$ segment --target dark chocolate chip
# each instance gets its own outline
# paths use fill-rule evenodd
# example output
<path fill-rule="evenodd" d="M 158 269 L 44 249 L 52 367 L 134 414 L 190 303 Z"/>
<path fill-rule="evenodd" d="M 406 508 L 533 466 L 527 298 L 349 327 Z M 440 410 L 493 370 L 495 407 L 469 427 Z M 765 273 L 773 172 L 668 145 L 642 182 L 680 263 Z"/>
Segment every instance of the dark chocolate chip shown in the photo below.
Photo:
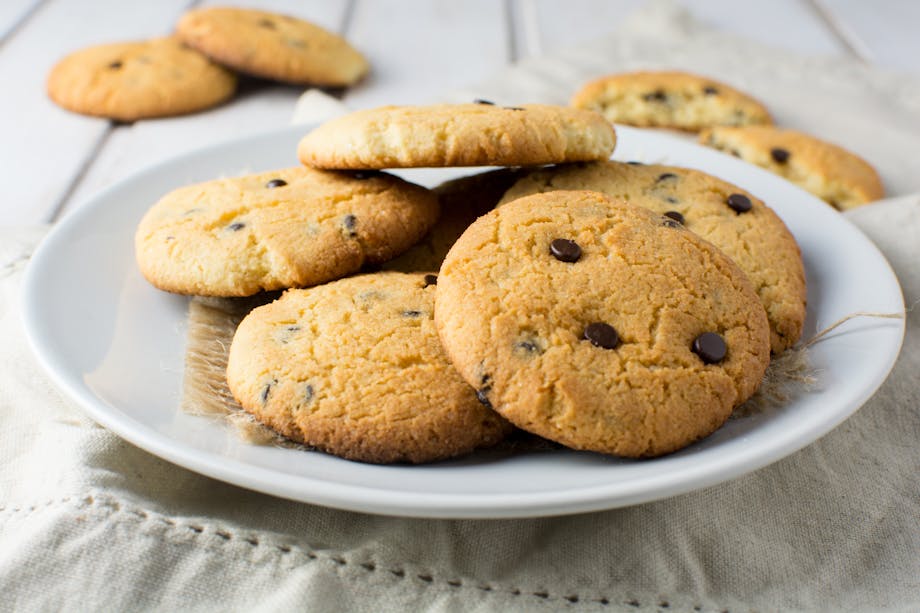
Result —
<path fill-rule="evenodd" d="M 704 363 L 711 364 L 720 362 L 727 356 L 727 347 L 723 338 L 718 334 L 711 332 L 705 332 L 697 337 L 693 342 L 692 347 L 692 351 L 698 355 Z"/>
<path fill-rule="evenodd" d="M 301 330 L 300 326 L 292 325 L 289 326 L 285 329 L 289 332 L 295 332 Z"/>
<path fill-rule="evenodd" d="M 495 103 L 489 100 L 477 98 L 478 99 L 474 99 L 474 104 L 487 105 L 493 106 L 496 104 Z"/>
<path fill-rule="evenodd" d="M 629 165 L 636 165 L 636 166 L 640 165 L 644 165 L 644 163 L 637 161 L 627 161 L 626 163 Z"/>
<path fill-rule="evenodd" d="M 275 29 L 275 25 L 274 22 L 268 19 L 262 19 L 258 22 L 258 26 L 270 29 Z"/>
<path fill-rule="evenodd" d="M 751 200 L 746 196 L 742 194 L 731 194 L 726 201 L 729 207 L 737 213 L 744 213 L 750 211 L 752 207 Z"/>
<path fill-rule="evenodd" d="M 239 222 L 234 222 L 228 226 L 228 230 L 229 229 L 233 231 L 238 231 L 245 227 L 245 223 Z"/>
<path fill-rule="evenodd" d="M 304 403 L 309 404 L 313 400 L 314 396 L 314 387 L 310 384 L 305 385 L 304 398 Z"/>
<path fill-rule="evenodd" d="M 607 349 L 614 349 L 621 343 L 618 334 L 614 328 L 608 324 L 601 322 L 596 322 L 588 325 L 585 329 L 583 335 L 585 340 L 589 341 L 596 346 Z"/>
<path fill-rule="evenodd" d="M 582 250 L 578 244 L 572 240 L 557 238 L 552 241 L 550 245 L 550 253 L 558 260 L 565 262 L 575 262 L 579 260 L 582 254 Z"/>
<path fill-rule="evenodd" d="M 484 388 L 476 391 L 476 396 L 480 403 L 489 409 L 493 409 L 493 407 L 487 396 L 491 388 Z"/>
<path fill-rule="evenodd" d="M 790 156 L 790 152 L 788 150 L 781 148 L 772 148 L 770 153 L 773 160 L 780 164 L 785 164 L 788 160 Z"/>
<path fill-rule="evenodd" d="M 521 356 L 529 357 L 536 354 L 542 354 L 544 350 L 543 348 L 536 338 L 530 337 L 532 338 L 525 338 L 514 343 L 513 348 L 515 353 Z"/>
<path fill-rule="evenodd" d="M 168 242 L 168 241 L 175 240 L 175 237 L 171 235 L 166 237 L 165 238 L 164 240 Z"/>
<path fill-rule="evenodd" d="M 717 95 L 719 92 L 718 88 L 710 85 L 704 87 L 703 91 L 705 95 Z"/>
<path fill-rule="evenodd" d="M 678 199 L 672 196 L 668 196 L 664 198 L 665 201 L 672 204 L 675 204 L 679 202 Z"/>
<path fill-rule="evenodd" d="M 669 211 L 664 213 L 664 216 L 682 225 L 685 224 L 685 220 L 684 216 L 680 213 L 676 211 Z"/>
<path fill-rule="evenodd" d="M 667 93 L 663 90 L 660 89 L 643 95 L 643 100 L 648 101 L 663 102 L 667 100 Z"/>
<path fill-rule="evenodd" d="M 263 387 L 260 395 L 260 399 L 262 404 L 266 404 L 272 388 L 277 384 L 277 380 L 275 379 L 268 383 Z"/>
<path fill-rule="evenodd" d="M 741 158 L 741 156 L 740 151 L 739 151 L 736 149 L 731 149 L 729 153 L 735 157 Z"/>
<path fill-rule="evenodd" d="M 272 179 L 265 184 L 265 188 L 270 189 L 278 188 L 279 187 L 286 186 L 287 182 L 281 179 Z"/>
<path fill-rule="evenodd" d="M 353 237 L 357 236 L 356 228 L 356 224 L 357 220 L 355 216 L 351 214 L 347 214 L 343 219 L 343 226 L 348 233 L 348 237 Z"/>
<path fill-rule="evenodd" d="M 401 312 L 403 317 L 416 318 L 421 316 L 424 312 L 417 310 L 405 310 Z"/>
<path fill-rule="evenodd" d="M 664 173 L 658 176 L 655 182 L 659 182 L 671 179 L 676 179 L 677 175 L 673 173 L 667 172 L 669 173 Z"/>
<path fill-rule="evenodd" d="M 522 107 L 510 106 L 506 107 L 503 107 L 508 110 L 518 111 L 522 111 L 526 110 Z"/>
<path fill-rule="evenodd" d="M 431 285 L 436 285 L 438 277 L 434 274 L 426 274 L 424 277 L 424 283 L 425 283 L 424 287 L 427 287 Z"/>
<path fill-rule="evenodd" d="M 122 68 L 123 64 L 121 61 L 112 61 L 108 66 L 108 68 L 115 70 Z"/>

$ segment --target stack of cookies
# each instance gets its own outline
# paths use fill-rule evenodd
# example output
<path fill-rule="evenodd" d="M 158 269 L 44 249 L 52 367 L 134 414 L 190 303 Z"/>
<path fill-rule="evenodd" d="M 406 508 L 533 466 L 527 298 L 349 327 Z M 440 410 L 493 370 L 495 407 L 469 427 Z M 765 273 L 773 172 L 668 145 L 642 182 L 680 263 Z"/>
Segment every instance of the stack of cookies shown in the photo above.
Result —
<path fill-rule="evenodd" d="M 186 187 L 165 196 L 142 220 L 136 235 L 137 262 L 147 279 L 164 290 L 194 295 L 245 296 L 286 288 L 281 298 L 250 311 L 238 327 L 229 352 L 226 383 L 241 406 L 261 422 L 289 439 L 347 458 L 370 462 L 426 462 L 452 457 L 497 443 L 516 427 L 572 448 L 635 458 L 671 453 L 713 432 L 757 389 L 771 356 L 794 344 L 801 333 L 805 308 L 805 281 L 798 247 L 781 220 L 752 194 L 695 170 L 609 162 L 616 138 L 611 124 L 592 111 L 541 105 L 502 107 L 478 100 L 475 104 L 384 108 L 354 113 L 326 123 L 303 138 L 297 152 L 305 166 Z M 430 191 L 383 172 L 383 168 L 497 166 L 502 168 L 450 181 Z"/>
<path fill-rule="evenodd" d="M 857 155 L 838 146 L 801 132 L 775 127 L 771 116 L 765 106 L 750 96 L 725 84 L 706 77 L 675 71 L 642 71 L 605 76 L 587 84 L 571 99 L 574 107 L 599 111 L 612 122 L 645 127 L 658 127 L 698 133 L 700 142 L 760 166 L 783 177 L 824 200 L 839 210 L 847 210 L 883 198 L 884 191 L 880 178 L 873 167 Z"/>
<path fill-rule="evenodd" d="M 48 95 L 58 105 L 74 112 L 128 122 L 146 118 L 180 115 L 210 108 L 228 100 L 236 90 L 238 73 L 284 83 L 330 87 L 344 87 L 356 83 L 369 71 L 366 59 L 342 38 L 310 22 L 289 16 L 259 10 L 224 7 L 210 7 L 188 11 L 178 22 L 174 36 L 141 41 L 93 46 L 68 55 L 52 69 L 47 82 Z"/>

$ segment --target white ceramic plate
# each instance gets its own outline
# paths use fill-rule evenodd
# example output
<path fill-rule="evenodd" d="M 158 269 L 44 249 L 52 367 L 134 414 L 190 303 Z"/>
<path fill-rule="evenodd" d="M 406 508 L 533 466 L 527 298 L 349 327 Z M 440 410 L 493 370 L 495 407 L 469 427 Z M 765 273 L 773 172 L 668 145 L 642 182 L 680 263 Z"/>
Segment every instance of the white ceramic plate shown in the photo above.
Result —
<path fill-rule="evenodd" d="M 248 445 L 221 422 L 183 414 L 178 408 L 183 367 L 187 299 L 158 291 L 144 281 L 134 265 L 133 240 L 136 225 L 147 208 L 167 191 L 191 182 L 296 164 L 295 147 L 304 127 L 244 139 L 168 160 L 113 186 L 80 207 L 54 228 L 32 259 L 26 275 L 24 291 L 25 326 L 36 355 L 58 385 L 102 425 L 149 452 L 197 472 L 244 487 L 296 500 L 358 511 L 409 516 L 487 518 L 562 514 L 613 508 L 671 496 L 731 479 L 780 459 L 822 436 L 859 408 L 881 384 L 895 361 L 903 335 L 903 320 L 852 320 L 811 350 L 813 365 L 821 371 L 822 390 L 802 393 L 786 405 L 755 416 L 734 419 L 710 437 L 678 453 L 652 460 L 630 461 L 570 451 L 506 455 L 484 452 L 459 460 L 423 466 L 376 466 L 351 462 L 318 453 Z M 855 311 L 901 312 L 904 303 L 894 274 L 875 246 L 839 214 L 811 196 L 771 174 L 725 155 L 658 133 L 620 127 L 616 159 L 671 163 L 703 169 L 748 189 L 772 205 L 790 227 L 802 248 L 808 279 L 808 314 L 805 336 Z M 430 184 L 471 170 L 406 171 L 405 176 Z"/>

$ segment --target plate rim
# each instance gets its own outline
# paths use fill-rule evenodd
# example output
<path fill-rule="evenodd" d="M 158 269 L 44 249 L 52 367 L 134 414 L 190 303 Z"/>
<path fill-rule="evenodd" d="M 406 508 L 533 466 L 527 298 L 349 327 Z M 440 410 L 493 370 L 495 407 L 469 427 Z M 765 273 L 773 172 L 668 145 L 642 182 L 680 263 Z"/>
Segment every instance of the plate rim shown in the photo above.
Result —
<path fill-rule="evenodd" d="M 53 259 L 55 245 L 86 217 L 92 218 L 98 209 L 105 210 L 107 197 L 125 185 L 159 173 L 168 164 L 176 165 L 230 147 L 250 142 L 291 136 L 293 130 L 303 135 L 311 126 L 289 126 L 205 146 L 149 164 L 87 198 L 55 224 L 38 245 L 25 270 L 20 293 L 21 314 L 29 347 L 51 380 L 82 408 L 92 419 L 125 440 L 173 464 L 240 487 L 291 500 L 346 510 L 404 517 L 474 519 L 555 516 L 616 508 L 667 498 L 724 482 L 767 466 L 818 440 L 852 415 L 880 388 L 896 362 L 904 339 L 906 320 L 900 319 L 897 341 L 879 375 L 862 393 L 849 399 L 833 418 L 817 421 L 765 450 L 757 446 L 735 452 L 732 465 L 714 470 L 711 462 L 667 474 L 555 492 L 461 494 L 397 491 L 334 482 L 301 475 L 284 475 L 291 485 L 278 481 L 278 471 L 191 447 L 133 418 L 94 393 L 67 373 L 67 365 L 42 345 L 38 309 L 31 308 L 39 290 L 42 269 Z M 905 304 L 899 280 L 881 250 L 852 222 L 841 214 L 838 218 L 857 234 L 883 265 L 897 289 L 900 308 Z M 699 147 L 669 134 L 617 126 L 618 133 L 638 132 Z M 756 167 L 747 165 L 752 170 L 782 179 Z M 824 205 L 809 193 L 799 190 L 803 195 Z M 738 163 L 742 162 L 715 151 L 710 151 Z"/>

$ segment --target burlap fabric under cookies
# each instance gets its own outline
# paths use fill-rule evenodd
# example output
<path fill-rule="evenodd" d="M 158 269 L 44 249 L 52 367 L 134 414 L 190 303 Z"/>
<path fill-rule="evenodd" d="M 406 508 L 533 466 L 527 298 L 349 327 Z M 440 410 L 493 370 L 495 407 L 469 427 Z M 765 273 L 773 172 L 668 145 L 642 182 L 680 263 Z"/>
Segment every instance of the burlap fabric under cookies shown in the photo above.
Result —
<path fill-rule="evenodd" d="M 505 521 L 427 521 L 362 515 L 284 501 L 217 482 L 161 461 L 96 426 L 53 388 L 28 351 L 19 321 L 20 271 L 44 230 L 34 229 L 0 237 L 0 450 L 0 609 L 136 610 L 295 609 L 326 611 L 470 610 L 474 611 L 637 610 L 920 610 L 920 488 L 915 480 L 920 471 L 920 310 L 908 312 L 906 342 L 891 377 L 857 414 L 819 441 L 780 462 L 735 481 L 663 501 L 619 510 L 570 517 Z M 862 208 L 846 214 L 880 246 L 900 278 L 908 305 L 920 299 L 920 197 Z M 850 105 L 872 108 L 890 81 L 859 67 L 844 67 L 853 77 Z M 674 23 L 667 20 L 617 34 L 598 45 L 640 49 Z M 705 46 L 696 27 L 671 40 L 672 62 L 686 66 L 691 50 Z M 920 106 L 892 97 L 886 119 L 911 118 L 911 126 L 920 126 Z M 771 107 L 789 104 L 784 87 L 763 96 Z M 813 87 L 804 72 L 791 99 L 806 99 Z M 636 57 L 609 55 L 609 66 L 635 65 Z M 789 84 L 791 67 L 784 56 L 775 67 Z M 773 77 L 766 73 L 738 75 L 740 83 Z M 723 79 L 734 82 L 732 71 L 711 64 Z M 523 68 L 527 83 L 533 82 L 534 63 Z M 499 97 L 503 92 L 477 88 L 478 95 Z M 766 71 L 772 55 L 752 65 Z M 737 53 L 757 54 L 746 41 Z M 896 150 L 897 155 L 909 160 L 913 149 Z"/>

